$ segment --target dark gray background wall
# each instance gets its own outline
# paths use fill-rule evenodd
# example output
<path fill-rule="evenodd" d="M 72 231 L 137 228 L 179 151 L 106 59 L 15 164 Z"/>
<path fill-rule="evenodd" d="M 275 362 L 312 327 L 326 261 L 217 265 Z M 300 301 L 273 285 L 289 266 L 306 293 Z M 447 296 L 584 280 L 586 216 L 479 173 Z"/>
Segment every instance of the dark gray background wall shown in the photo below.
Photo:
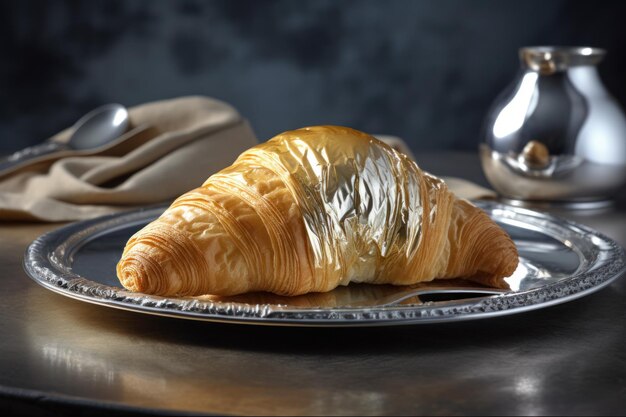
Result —
<path fill-rule="evenodd" d="M 543 44 L 599 46 L 610 52 L 600 68 L 605 83 L 623 105 L 626 101 L 626 2 L 546 0 L 505 1 L 501 0 L 253 0 L 77 0 L 60 1 L 8 0 L 0 3 L 0 153 L 38 142 L 69 125 L 92 108 L 111 101 L 128 105 L 196 93 L 215 97 L 233 104 L 251 123 L 261 140 L 288 129 L 315 124 L 343 124 L 373 133 L 401 135 L 415 149 L 476 149 L 483 119 L 494 97 L 512 80 L 518 67 L 517 49 L 522 46 Z"/>

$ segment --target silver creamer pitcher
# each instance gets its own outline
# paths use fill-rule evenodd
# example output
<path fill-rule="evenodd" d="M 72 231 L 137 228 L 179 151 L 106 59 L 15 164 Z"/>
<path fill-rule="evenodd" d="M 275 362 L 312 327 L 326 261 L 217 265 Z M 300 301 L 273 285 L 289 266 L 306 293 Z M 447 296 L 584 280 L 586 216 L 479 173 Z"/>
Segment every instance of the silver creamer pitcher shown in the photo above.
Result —
<path fill-rule="evenodd" d="M 614 193 L 626 183 L 626 117 L 618 104 L 605 88 L 599 77 L 596 65 L 604 58 L 605 50 L 588 47 L 524 47 L 519 52 L 522 68 L 513 84 L 498 97 L 487 116 L 484 134 L 480 147 L 481 162 L 486 178 L 501 196 L 513 203 L 552 203 L 575 207 L 597 207 L 607 204 Z"/>

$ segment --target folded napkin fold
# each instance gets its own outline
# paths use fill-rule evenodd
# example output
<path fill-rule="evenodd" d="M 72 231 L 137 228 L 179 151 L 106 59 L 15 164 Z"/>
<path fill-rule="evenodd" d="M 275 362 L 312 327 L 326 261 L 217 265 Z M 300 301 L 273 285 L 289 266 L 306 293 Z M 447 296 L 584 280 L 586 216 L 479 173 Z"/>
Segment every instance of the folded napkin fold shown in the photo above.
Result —
<path fill-rule="evenodd" d="M 89 219 L 103 215 L 171 201 L 183 193 L 200 185 L 212 174 L 231 164 L 241 152 L 258 143 L 254 133 L 245 119 L 231 105 L 206 97 L 192 96 L 143 104 L 129 109 L 130 127 L 125 134 L 113 142 L 95 150 L 70 150 L 43 157 L 17 169 L 0 175 L 0 220 L 15 220 L 57 222 Z M 477 198 L 494 197 L 492 191 L 458 178 L 444 178 L 454 192 L 462 198 Z M 375 135 L 380 139 L 411 157 L 411 151 L 400 138 L 386 135 Z M 71 129 L 66 129 L 48 140 L 64 142 L 70 139 Z"/>

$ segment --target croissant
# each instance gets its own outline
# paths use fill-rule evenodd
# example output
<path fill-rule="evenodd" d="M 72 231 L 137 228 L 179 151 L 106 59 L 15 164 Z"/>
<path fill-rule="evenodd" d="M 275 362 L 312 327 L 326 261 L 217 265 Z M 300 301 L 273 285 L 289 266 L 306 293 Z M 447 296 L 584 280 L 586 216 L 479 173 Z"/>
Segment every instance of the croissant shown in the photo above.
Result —
<path fill-rule="evenodd" d="M 208 294 L 224 296 L 260 291 L 289 296 L 328 291 L 351 282 L 404 285 L 439 279 L 462 277 L 488 286 L 507 287 L 503 279 L 513 273 L 518 263 L 517 249 L 509 236 L 479 208 L 453 195 L 442 180 L 423 171 L 408 157 L 369 135 L 349 128 L 333 126 L 316 126 L 285 132 L 242 153 L 233 165 L 213 175 L 200 187 L 182 195 L 158 218 L 130 238 L 117 265 L 117 277 L 127 290 L 166 296 L 190 296 Z"/>

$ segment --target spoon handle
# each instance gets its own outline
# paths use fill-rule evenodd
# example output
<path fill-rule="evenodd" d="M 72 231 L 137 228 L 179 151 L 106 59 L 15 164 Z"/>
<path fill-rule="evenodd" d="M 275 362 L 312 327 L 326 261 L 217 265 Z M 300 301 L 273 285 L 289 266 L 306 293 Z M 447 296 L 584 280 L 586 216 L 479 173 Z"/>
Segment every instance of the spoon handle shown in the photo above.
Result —
<path fill-rule="evenodd" d="M 47 155 L 68 149 L 68 146 L 64 144 L 56 142 L 47 142 L 45 143 L 25 148 L 12 154 L 0 160 L 0 175 L 4 174 L 5 171 L 10 170 L 24 164 L 29 161 Z"/>

